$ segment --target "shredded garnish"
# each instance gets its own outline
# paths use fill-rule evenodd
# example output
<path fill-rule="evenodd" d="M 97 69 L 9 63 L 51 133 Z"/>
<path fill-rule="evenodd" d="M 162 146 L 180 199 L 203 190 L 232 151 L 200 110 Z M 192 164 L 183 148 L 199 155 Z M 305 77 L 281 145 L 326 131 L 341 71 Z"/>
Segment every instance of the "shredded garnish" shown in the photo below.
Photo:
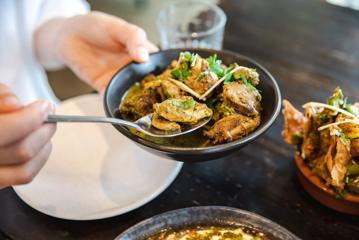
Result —
<path fill-rule="evenodd" d="M 359 126 L 359 122 L 358 120 L 354 120 L 348 119 L 346 120 L 337 122 L 325 125 L 322 126 L 318 128 L 318 131 L 321 131 L 328 128 L 332 126 L 335 126 L 347 123 L 351 123 L 358 124 Z"/>
<path fill-rule="evenodd" d="M 347 111 L 334 106 L 322 103 L 314 102 L 310 102 L 303 105 L 303 108 L 310 107 L 321 107 L 329 109 L 333 111 L 342 113 L 342 114 L 347 116 L 350 117 L 354 118 L 355 120 L 359 120 L 357 116 Z"/>

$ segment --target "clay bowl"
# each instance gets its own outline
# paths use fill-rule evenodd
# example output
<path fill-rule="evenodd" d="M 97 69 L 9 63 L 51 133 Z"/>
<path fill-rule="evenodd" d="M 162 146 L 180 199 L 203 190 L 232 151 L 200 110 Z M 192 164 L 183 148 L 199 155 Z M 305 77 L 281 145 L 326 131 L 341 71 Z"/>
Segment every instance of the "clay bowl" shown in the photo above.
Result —
<path fill-rule="evenodd" d="M 306 166 L 303 160 L 300 156 L 296 155 L 295 158 L 295 162 L 297 169 L 297 175 L 300 182 L 305 190 L 315 199 L 322 204 L 330 208 L 343 213 L 355 215 L 359 215 L 359 195 L 353 194 L 348 194 L 342 198 L 338 198 L 333 190 L 328 186 L 325 183 L 322 179 L 314 174 L 308 166 Z"/>

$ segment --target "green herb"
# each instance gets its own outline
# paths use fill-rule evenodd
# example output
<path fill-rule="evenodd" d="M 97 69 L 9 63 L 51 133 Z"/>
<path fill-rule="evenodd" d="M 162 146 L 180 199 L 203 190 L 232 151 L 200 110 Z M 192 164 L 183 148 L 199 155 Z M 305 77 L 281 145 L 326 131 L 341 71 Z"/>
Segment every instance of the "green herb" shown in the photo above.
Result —
<path fill-rule="evenodd" d="M 207 76 L 208 72 L 201 72 L 196 78 L 195 80 L 198 81 L 202 79 L 203 77 Z"/>
<path fill-rule="evenodd" d="M 224 70 L 224 74 L 225 78 L 223 83 L 226 84 L 230 84 L 228 83 L 233 82 L 233 73 L 229 73 L 233 70 L 233 67 L 229 67 Z"/>
<path fill-rule="evenodd" d="M 319 118 L 321 122 L 326 122 L 330 119 L 329 118 L 327 115 L 323 114 L 319 114 L 318 117 Z"/>
<path fill-rule="evenodd" d="M 249 81 L 245 80 L 243 80 L 244 85 L 249 89 L 252 91 L 258 91 Z"/>
<path fill-rule="evenodd" d="M 224 71 L 221 66 L 222 61 L 217 59 L 217 55 L 215 53 L 214 55 L 207 58 L 206 59 L 206 60 L 208 64 L 209 71 L 213 72 L 214 73 L 219 77 L 217 78 L 222 78 L 224 75 Z"/>
<path fill-rule="evenodd" d="M 174 106 L 182 108 L 187 109 L 191 108 L 195 106 L 195 102 L 193 98 L 188 99 L 190 100 L 184 101 L 184 102 L 173 99 L 172 101 L 172 105 L 174 105 Z"/>
<path fill-rule="evenodd" d="M 193 74 L 192 73 L 192 72 L 188 70 L 178 68 L 176 69 L 175 69 L 171 71 L 171 75 L 174 79 L 182 81 L 186 79 Z"/>
<path fill-rule="evenodd" d="M 344 97 L 342 91 L 338 86 L 334 91 L 331 97 L 329 98 L 328 98 L 327 102 L 328 104 L 333 106 L 336 107 L 341 108 L 344 102 Z"/>
<path fill-rule="evenodd" d="M 345 198 L 349 192 L 348 191 L 348 190 L 344 188 L 343 190 L 337 191 L 336 196 L 338 198 Z"/>
<path fill-rule="evenodd" d="M 346 137 L 344 133 L 340 132 L 339 137 L 342 142 L 345 146 L 349 146 L 350 142 L 349 141 Z"/>
<path fill-rule="evenodd" d="M 253 239 L 256 240 L 262 240 L 262 238 L 258 236 L 257 236 Z"/>
<path fill-rule="evenodd" d="M 191 62 L 192 58 L 193 55 L 189 52 L 187 50 L 186 52 L 182 52 L 181 55 L 182 61 L 184 61 Z"/>

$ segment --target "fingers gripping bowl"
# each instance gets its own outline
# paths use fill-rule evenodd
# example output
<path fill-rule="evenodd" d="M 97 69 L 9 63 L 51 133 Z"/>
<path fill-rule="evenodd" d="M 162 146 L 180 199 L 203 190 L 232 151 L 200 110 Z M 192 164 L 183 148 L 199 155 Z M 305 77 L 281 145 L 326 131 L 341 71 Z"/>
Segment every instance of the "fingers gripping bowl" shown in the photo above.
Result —
<path fill-rule="evenodd" d="M 104 101 L 104 105 L 107 116 L 114 117 L 119 117 L 118 110 L 121 103 L 129 90 L 136 82 L 140 82 L 144 77 L 150 73 L 156 75 L 160 74 L 170 65 L 173 60 L 177 59 L 181 52 L 186 51 L 199 55 L 205 58 L 215 55 L 226 65 L 234 63 L 238 63 L 238 65 L 256 69 L 260 77 L 260 82 L 257 87 L 261 94 L 261 111 L 260 113 L 261 121 L 258 127 L 252 132 L 243 138 L 230 142 L 221 143 L 216 145 L 206 145 L 201 141 L 202 131 L 184 136 L 171 139 L 165 142 L 160 139 L 150 139 L 139 136 L 129 129 L 119 126 L 113 126 L 119 131 L 144 149 L 160 156 L 166 156 L 179 161 L 198 161 L 209 160 L 223 157 L 241 148 L 261 135 L 272 125 L 280 110 L 281 97 L 279 88 L 275 80 L 268 71 L 257 63 L 250 59 L 241 55 L 231 52 L 206 49 L 171 49 L 158 52 L 151 55 L 149 61 L 143 64 L 130 63 L 115 74 L 108 86 L 105 93 Z"/>

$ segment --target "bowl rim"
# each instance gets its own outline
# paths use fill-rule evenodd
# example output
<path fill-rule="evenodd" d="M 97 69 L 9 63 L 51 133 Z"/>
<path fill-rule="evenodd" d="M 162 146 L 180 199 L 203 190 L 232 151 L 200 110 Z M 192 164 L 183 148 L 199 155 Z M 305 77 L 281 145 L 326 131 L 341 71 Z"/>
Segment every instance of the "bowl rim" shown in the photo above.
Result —
<path fill-rule="evenodd" d="M 359 203 L 359 194 L 353 194 L 349 193 L 347 194 L 342 198 L 336 198 L 336 195 L 333 189 L 326 185 L 323 179 L 313 173 L 311 169 L 305 164 L 303 158 L 301 157 L 297 154 L 295 154 L 294 158 L 297 169 L 301 172 L 304 177 L 319 190 L 326 193 L 339 200 L 342 200 L 355 203 Z"/>
<path fill-rule="evenodd" d="M 214 210 L 217 211 L 230 212 L 242 215 L 246 217 L 251 217 L 263 223 L 263 222 L 271 225 L 270 231 L 276 229 L 276 231 L 287 236 L 291 237 L 291 239 L 300 239 L 296 235 L 284 227 L 273 221 L 256 213 L 233 207 L 226 206 L 210 205 L 205 206 L 198 206 L 181 208 L 164 212 L 145 219 L 131 226 L 125 230 L 119 235 L 114 240 L 120 240 L 133 230 L 137 228 L 143 227 L 157 219 L 160 219 L 167 216 L 176 215 L 186 211 L 201 211 L 199 210 L 208 211 Z M 265 228 L 261 229 L 255 227 L 245 223 L 239 221 L 234 224 L 244 225 L 242 226 L 246 227 L 253 228 L 261 232 L 261 231 L 265 232 Z"/>
<path fill-rule="evenodd" d="M 267 122 L 245 137 L 231 142 L 204 147 L 188 147 L 168 146 L 157 144 L 139 137 L 133 134 L 124 127 L 119 126 L 118 130 L 127 137 L 136 142 L 144 146 L 158 151 L 169 152 L 175 154 L 179 153 L 181 154 L 188 155 L 206 153 L 214 153 L 221 149 L 221 151 L 228 151 L 233 149 L 240 145 L 244 145 L 251 142 L 268 130 L 271 125 L 273 124 L 280 112 L 281 108 L 281 92 L 278 84 L 269 71 L 256 61 L 244 55 L 228 50 L 220 50 L 205 48 L 171 48 L 173 49 L 162 50 L 149 54 L 152 56 L 175 51 L 202 51 L 214 54 L 217 53 L 221 53 L 225 55 L 231 55 L 249 62 L 254 65 L 266 74 L 273 85 L 275 98 L 275 107 Z M 120 68 L 115 74 L 114 74 L 106 88 L 104 95 L 103 102 L 106 115 L 113 117 L 111 110 L 107 104 L 108 94 L 109 96 L 109 90 L 114 83 L 117 75 L 125 68 L 132 64 L 139 64 L 133 61 Z"/>

